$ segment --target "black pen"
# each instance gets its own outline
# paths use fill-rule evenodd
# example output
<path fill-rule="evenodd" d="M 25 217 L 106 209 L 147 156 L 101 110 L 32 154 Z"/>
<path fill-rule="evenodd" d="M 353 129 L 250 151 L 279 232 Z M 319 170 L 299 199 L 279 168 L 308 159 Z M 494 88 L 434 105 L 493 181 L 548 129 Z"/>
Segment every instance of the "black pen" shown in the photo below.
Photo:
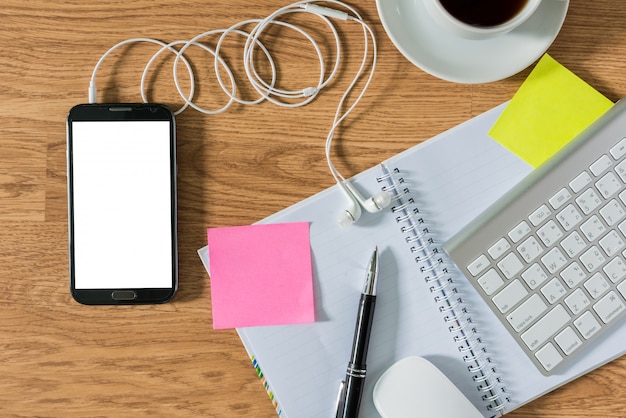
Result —
<path fill-rule="evenodd" d="M 351 356 L 348 366 L 345 380 L 341 383 L 337 405 L 336 418 L 357 418 L 366 375 L 366 360 L 369 342 L 374 315 L 378 270 L 378 250 L 375 248 L 368 266 L 364 287 L 360 300 Z"/>

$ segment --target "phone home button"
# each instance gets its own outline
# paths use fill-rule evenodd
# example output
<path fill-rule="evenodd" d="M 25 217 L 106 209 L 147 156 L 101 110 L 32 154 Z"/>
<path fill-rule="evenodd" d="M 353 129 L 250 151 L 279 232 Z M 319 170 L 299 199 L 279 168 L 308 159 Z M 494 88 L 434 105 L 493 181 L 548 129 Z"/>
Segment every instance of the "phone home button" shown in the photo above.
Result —
<path fill-rule="evenodd" d="M 137 294 L 133 291 L 113 291 L 112 294 L 112 298 L 117 301 L 128 301 L 136 299 Z"/>

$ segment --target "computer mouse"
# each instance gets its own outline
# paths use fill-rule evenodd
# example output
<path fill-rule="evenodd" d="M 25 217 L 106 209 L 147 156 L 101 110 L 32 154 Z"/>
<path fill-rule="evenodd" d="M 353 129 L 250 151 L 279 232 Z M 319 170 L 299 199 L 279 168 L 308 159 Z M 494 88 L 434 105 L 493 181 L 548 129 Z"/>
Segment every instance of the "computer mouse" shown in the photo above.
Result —
<path fill-rule="evenodd" d="M 483 418 L 482 414 L 442 372 L 424 357 L 412 356 L 400 360 L 388 368 L 380 377 L 376 383 L 373 392 L 373 398 L 376 409 L 383 418 L 461 418 Z"/>

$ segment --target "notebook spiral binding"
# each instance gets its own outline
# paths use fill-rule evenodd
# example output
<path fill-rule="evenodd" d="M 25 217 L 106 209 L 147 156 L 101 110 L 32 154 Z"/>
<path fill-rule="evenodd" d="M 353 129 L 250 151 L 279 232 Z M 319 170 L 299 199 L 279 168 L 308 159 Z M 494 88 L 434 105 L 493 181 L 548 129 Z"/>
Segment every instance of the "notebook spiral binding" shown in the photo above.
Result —
<path fill-rule="evenodd" d="M 506 390 L 495 366 L 473 323 L 461 296 L 458 291 L 446 265 L 446 258 L 433 238 L 427 223 L 423 218 L 417 203 L 406 185 L 400 170 L 396 168 L 391 169 L 382 164 L 381 168 L 383 173 L 375 179 L 384 186 L 380 188 L 392 195 L 391 211 L 395 216 L 416 263 L 420 264 L 420 272 L 424 274 L 424 279 L 447 324 L 455 342 L 459 344 L 458 350 L 463 355 L 463 359 L 468 365 L 468 369 L 489 410 L 503 415 L 506 410 L 506 404 L 510 401 L 506 394 Z"/>

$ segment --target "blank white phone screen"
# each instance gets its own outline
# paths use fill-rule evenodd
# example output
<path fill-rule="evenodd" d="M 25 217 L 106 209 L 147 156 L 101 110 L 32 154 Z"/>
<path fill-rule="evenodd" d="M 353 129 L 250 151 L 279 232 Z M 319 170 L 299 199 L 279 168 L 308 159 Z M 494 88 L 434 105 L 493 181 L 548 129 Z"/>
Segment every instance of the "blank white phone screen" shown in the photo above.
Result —
<path fill-rule="evenodd" d="M 172 227 L 171 206 L 172 202 L 170 152 L 170 123 L 166 121 L 92 121 L 86 122 L 72 122 L 72 150 L 73 180 L 75 289 L 113 289 L 172 288 Z"/>

